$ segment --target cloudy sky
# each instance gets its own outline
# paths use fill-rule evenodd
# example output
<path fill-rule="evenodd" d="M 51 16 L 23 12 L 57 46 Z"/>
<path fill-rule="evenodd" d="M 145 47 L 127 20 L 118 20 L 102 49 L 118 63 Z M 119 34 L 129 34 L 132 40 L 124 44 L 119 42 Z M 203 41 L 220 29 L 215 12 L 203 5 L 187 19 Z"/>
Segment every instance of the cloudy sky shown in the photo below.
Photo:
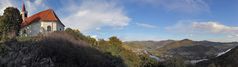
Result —
<path fill-rule="evenodd" d="M 238 41 L 238 0 L 24 0 L 26 8 L 30 16 L 36 13 L 50 8 L 54 10 L 63 23 L 68 27 L 78 29 L 85 34 L 88 35 L 99 38 L 107 38 L 111 36 L 115 36 L 119 37 L 122 41 L 143 40 L 165 40 L 169 39 L 178 40 L 184 39 L 186 38 L 194 40 L 204 40 L 224 42 Z M 0 0 L 0 14 L 2 14 L 4 9 L 9 6 L 18 7 L 21 11 L 22 0 Z"/>

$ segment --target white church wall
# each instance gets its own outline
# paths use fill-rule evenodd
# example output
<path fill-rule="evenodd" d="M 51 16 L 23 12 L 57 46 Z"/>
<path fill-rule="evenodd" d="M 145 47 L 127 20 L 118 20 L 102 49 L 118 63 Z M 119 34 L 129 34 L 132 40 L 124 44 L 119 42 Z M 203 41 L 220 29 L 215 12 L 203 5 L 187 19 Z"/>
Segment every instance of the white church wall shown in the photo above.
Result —
<path fill-rule="evenodd" d="M 57 30 L 56 25 L 57 27 L 56 22 L 50 22 L 42 21 L 41 23 L 41 27 L 45 29 L 46 30 L 47 30 L 47 26 L 51 26 L 51 31 L 56 31 Z"/>
<path fill-rule="evenodd" d="M 40 32 L 40 28 L 41 24 L 38 22 L 36 22 L 32 24 L 30 28 L 32 30 L 31 35 L 34 36 L 38 35 Z"/>
<path fill-rule="evenodd" d="M 31 24 L 21 29 L 20 34 L 23 36 L 35 36 L 39 34 L 39 33 L 43 33 L 47 32 L 47 26 L 51 26 L 51 31 L 63 31 L 64 30 L 64 26 L 59 22 L 51 22 L 41 21 L 37 21 L 39 22 L 34 22 Z M 24 31 L 25 29 L 26 33 L 24 35 Z"/>
<path fill-rule="evenodd" d="M 33 22 L 33 23 L 21 29 L 21 34 L 23 34 L 24 29 L 26 32 L 24 36 L 35 36 L 39 34 L 40 33 L 40 29 L 41 25 L 39 22 Z"/>
<path fill-rule="evenodd" d="M 64 26 L 59 22 L 57 22 L 57 30 L 60 31 L 64 31 Z"/>

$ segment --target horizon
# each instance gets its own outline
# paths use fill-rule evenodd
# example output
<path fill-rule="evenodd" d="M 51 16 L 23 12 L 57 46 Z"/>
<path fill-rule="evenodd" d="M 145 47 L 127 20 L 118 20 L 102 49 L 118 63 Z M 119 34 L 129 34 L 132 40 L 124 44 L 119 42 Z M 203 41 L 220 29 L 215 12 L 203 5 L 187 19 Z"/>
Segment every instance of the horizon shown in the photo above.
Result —
<path fill-rule="evenodd" d="M 181 39 L 175 40 L 171 39 L 161 40 L 139 40 L 125 41 L 121 41 L 124 42 L 129 42 L 140 41 L 144 42 L 142 41 L 151 41 L 155 42 L 166 41 L 172 40 L 173 41 L 181 41 L 187 39 L 187 38 L 183 39 Z M 226 42 L 215 41 L 203 40 L 195 40 L 189 39 L 187 40 L 195 41 L 199 41 L 197 42 L 202 41 L 214 42 L 225 43 L 230 43 L 237 42 L 238 44 L 238 41 L 234 41 Z"/>
<path fill-rule="evenodd" d="M 215 42 L 238 42 L 238 19 L 236 19 L 238 16 L 238 0 L 223 1 L 209 0 L 72 0 L 68 1 L 62 0 L 24 0 L 25 5 L 29 15 L 28 17 L 34 14 L 47 9 L 53 9 L 62 22 L 66 25 L 66 29 L 67 28 L 79 29 L 83 34 L 89 35 L 96 38 L 102 39 L 106 39 L 112 36 L 116 36 L 123 41 L 146 41 L 153 40 L 151 41 L 173 40 L 177 40 L 190 39 L 196 41 L 203 41 L 205 40 Z M 0 13 L 1 15 L 6 7 L 12 6 L 17 8 L 21 11 L 22 4 L 22 0 L 0 0 L 3 3 L 0 3 Z"/>

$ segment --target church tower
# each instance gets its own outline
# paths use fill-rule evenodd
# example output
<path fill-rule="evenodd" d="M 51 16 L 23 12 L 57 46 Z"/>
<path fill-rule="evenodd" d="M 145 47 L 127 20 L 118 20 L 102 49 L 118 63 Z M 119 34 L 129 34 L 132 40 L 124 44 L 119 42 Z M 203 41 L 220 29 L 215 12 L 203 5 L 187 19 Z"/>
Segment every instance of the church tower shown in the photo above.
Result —
<path fill-rule="evenodd" d="M 22 5 L 22 9 L 21 13 L 23 21 L 25 21 L 25 20 L 27 17 L 27 13 L 24 2 L 22 2 L 23 4 Z"/>

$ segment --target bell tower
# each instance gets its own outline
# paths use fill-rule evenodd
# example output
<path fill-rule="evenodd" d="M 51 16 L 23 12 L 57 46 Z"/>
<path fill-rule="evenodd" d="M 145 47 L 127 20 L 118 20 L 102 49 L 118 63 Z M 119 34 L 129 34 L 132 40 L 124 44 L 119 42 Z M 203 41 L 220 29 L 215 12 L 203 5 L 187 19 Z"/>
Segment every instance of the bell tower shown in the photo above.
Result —
<path fill-rule="evenodd" d="M 25 6 L 24 1 L 22 0 L 22 9 L 21 13 L 22 17 L 22 19 L 24 22 L 27 17 L 27 12 Z"/>

